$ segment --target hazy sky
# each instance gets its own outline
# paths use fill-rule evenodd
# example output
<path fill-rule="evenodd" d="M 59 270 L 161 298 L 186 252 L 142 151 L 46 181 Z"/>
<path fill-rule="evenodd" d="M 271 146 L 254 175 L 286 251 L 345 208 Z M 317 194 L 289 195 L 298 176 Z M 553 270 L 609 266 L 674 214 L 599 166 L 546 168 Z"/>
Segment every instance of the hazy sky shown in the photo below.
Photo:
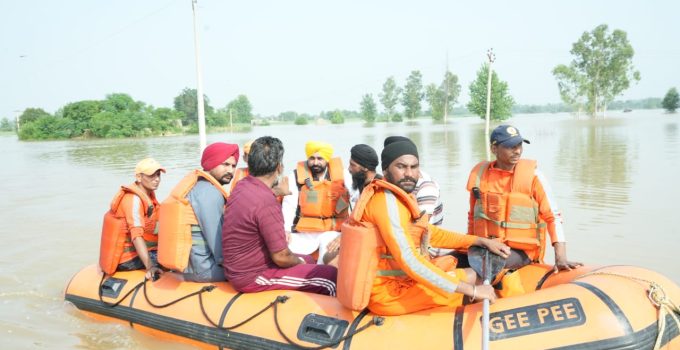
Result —
<path fill-rule="evenodd" d="M 521 104 L 540 104 L 559 101 L 556 83 L 550 72 L 557 64 L 570 62 L 569 49 L 582 33 L 602 24 L 626 31 L 635 51 L 634 63 L 643 79 L 623 94 L 622 99 L 662 97 L 671 86 L 680 87 L 680 1 L 454 1 L 347 0 L 343 1 L 257 1 L 198 0 L 199 31 L 205 93 L 214 107 L 221 108 L 239 94 L 247 95 L 254 107 L 254 113 L 268 115 L 290 110 L 311 113 L 339 108 L 358 110 L 362 94 L 372 93 L 376 98 L 386 78 L 393 75 L 401 86 L 412 70 L 421 70 L 424 84 L 441 82 L 448 60 L 449 69 L 459 76 L 463 90 L 458 104 L 467 102 L 469 85 L 483 61 L 488 48 L 493 47 L 497 57 L 495 68 L 501 79 L 508 82 L 511 95 Z M 121 92 L 157 107 L 170 106 L 183 88 L 196 86 L 191 0 L 64 0 L 60 1 L 0 0 L 0 74 L 2 85 L 0 116 L 13 118 L 27 107 L 40 107 L 52 113 L 67 103 L 87 99 L 103 99 L 108 93 Z"/>

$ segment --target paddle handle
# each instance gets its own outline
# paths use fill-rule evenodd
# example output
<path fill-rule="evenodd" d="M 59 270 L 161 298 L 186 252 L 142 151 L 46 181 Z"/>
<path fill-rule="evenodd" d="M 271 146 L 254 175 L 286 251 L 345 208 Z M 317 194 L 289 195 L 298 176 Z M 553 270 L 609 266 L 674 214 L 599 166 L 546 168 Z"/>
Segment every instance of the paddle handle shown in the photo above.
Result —
<path fill-rule="evenodd" d="M 489 331 L 489 312 L 490 304 L 488 299 L 484 299 L 483 302 L 482 329 L 483 334 L 482 335 L 482 350 L 489 350 L 489 342 L 490 336 Z M 490 284 L 489 280 L 484 280 L 484 285 L 488 285 Z"/>

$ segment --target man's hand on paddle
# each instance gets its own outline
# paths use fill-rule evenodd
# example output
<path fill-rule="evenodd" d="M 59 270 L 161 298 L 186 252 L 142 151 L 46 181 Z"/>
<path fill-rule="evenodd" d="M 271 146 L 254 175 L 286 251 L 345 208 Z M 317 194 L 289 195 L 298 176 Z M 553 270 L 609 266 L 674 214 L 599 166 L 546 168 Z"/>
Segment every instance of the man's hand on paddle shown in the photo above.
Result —
<path fill-rule="evenodd" d="M 571 262 L 567 260 L 566 253 L 566 243 L 562 242 L 557 242 L 553 244 L 555 252 L 555 258 L 554 273 L 557 273 L 562 270 L 569 271 L 583 265 L 582 263 L 578 262 Z"/>
<path fill-rule="evenodd" d="M 511 248 L 505 244 L 497 240 L 489 239 L 480 237 L 475 244 L 479 246 L 484 247 L 491 252 L 504 258 L 508 258 L 511 252 Z"/>

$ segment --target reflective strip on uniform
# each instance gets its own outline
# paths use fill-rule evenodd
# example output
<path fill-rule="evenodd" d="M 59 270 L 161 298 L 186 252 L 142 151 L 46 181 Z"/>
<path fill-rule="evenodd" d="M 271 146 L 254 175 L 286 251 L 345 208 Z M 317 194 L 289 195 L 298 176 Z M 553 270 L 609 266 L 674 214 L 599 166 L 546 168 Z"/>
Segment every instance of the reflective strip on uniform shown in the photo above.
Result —
<path fill-rule="evenodd" d="M 397 199 L 391 191 L 385 189 L 385 193 L 387 208 L 387 212 L 388 216 L 395 240 L 401 252 L 403 261 L 409 268 L 412 271 L 438 288 L 449 293 L 454 293 L 457 288 L 456 284 L 439 275 L 420 262 L 417 257 L 410 248 L 406 234 L 401 226 L 399 212 L 397 203 Z"/>
<path fill-rule="evenodd" d="M 143 224 L 140 215 L 141 200 L 137 195 L 133 196 L 133 207 L 132 209 L 133 227 L 143 227 Z"/>
<path fill-rule="evenodd" d="M 378 270 L 377 272 L 377 276 L 383 277 L 387 276 L 392 277 L 402 276 L 406 276 L 406 273 L 402 270 Z"/>

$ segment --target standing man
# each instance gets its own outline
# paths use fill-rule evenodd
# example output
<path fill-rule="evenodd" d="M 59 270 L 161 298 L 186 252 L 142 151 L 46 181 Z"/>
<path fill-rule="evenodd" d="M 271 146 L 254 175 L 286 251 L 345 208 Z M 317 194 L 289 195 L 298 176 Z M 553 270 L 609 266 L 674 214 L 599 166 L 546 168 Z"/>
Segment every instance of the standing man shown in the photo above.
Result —
<path fill-rule="evenodd" d="M 356 285 L 371 292 L 367 307 L 373 312 L 382 315 L 400 315 L 439 306 L 458 306 L 463 304 L 463 295 L 470 296 L 472 300 L 485 299 L 495 300 L 494 287 L 487 285 L 477 285 L 476 275 L 472 269 L 442 269 L 432 263 L 427 249 L 429 245 L 460 249 L 475 245 L 487 247 L 493 253 L 506 257 L 510 250 L 505 244 L 487 239 L 452 232 L 427 223 L 428 215 L 422 215 L 412 195 L 419 177 L 419 161 L 417 148 L 412 142 L 399 141 L 388 144 L 382 151 L 381 162 L 385 180 L 374 180 L 364 191 L 355 210 L 363 210 L 360 222 L 354 227 L 366 227 L 374 231 L 352 237 L 343 233 L 343 249 L 359 248 L 353 251 L 358 257 L 347 254 L 356 266 L 345 273 L 356 274 Z M 378 254 L 375 247 L 351 247 L 368 234 L 379 234 Z M 374 254 L 378 257 L 376 278 L 366 278 L 365 272 L 376 268 L 373 260 L 362 254 Z M 341 267 L 345 262 L 345 255 L 341 253 Z M 353 212 L 353 218 L 360 214 Z M 360 266 L 364 261 L 367 266 Z"/>
<path fill-rule="evenodd" d="M 327 245 L 339 235 L 340 227 L 347 217 L 349 202 L 348 193 L 344 181 L 344 171 L 341 159 L 333 156 L 333 147 L 329 144 L 321 142 L 311 141 L 306 144 L 305 149 L 307 160 L 299 162 L 290 177 L 291 181 L 289 188 L 291 194 L 284 197 L 282 207 L 285 223 L 285 229 L 290 232 L 289 247 L 296 254 L 311 254 L 318 249 L 318 259 L 320 263 L 326 251 Z"/>
<path fill-rule="evenodd" d="M 201 163 L 203 170 L 194 170 L 177 185 L 162 205 L 159 257 L 160 264 L 168 268 L 183 273 L 185 280 L 200 282 L 221 281 L 225 279 L 223 269 L 220 265 L 222 261 L 222 229 L 224 209 L 228 195 L 222 186 L 230 183 L 239 158 L 239 145 L 217 142 L 206 147 L 202 154 Z"/>
<path fill-rule="evenodd" d="M 127 186 L 122 186 L 112 201 L 110 211 L 105 215 L 100 248 L 100 266 L 105 273 L 112 274 L 116 271 L 126 271 L 142 269 L 146 269 L 146 279 L 151 278 L 156 273 L 163 272 L 158 268 L 157 257 L 157 251 L 158 233 L 157 228 L 159 204 L 155 196 L 155 191 L 160 184 L 161 173 L 166 171 L 154 158 L 146 158 L 137 163 L 135 170 L 135 182 Z"/>
<path fill-rule="evenodd" d="M 302 257 L 295 255 L 288 247 L 281 208 L 272 190 L 283 173 L 282 161 L 284 150 L 281 140 L 267 136 L 256 139 L 252 144 L 248 162 L 249 176 L 243 179 L 230 196 L 223 219 L 229 224 L 223 226 L 222 242 L 224 261 L 224 273 L 235 289 L 241 292 L 257 292 L 267 290 L 298 290 L 334 296 L 337 269 L 332 266 L 310 264 Z M 307 256 L 309 263 L 314 261 Z"/>
<path fill-rule="evenodd" d="M 581 263 L 568 261 L 566 253 L 566 242 L 562 224 L 562 217 L 545 176 L 538 170 L 535 160 L 521 159 L 524 143 L 531 143 L 522 137 L 517 129 L 509 125 L 500 125 L 494 129 L 490 136 L 491 150 L 497 160 L 490 162 L 482 161 L 472 169 L 468 179 L 467 188 L 470 193 L 470 209 L 468 215 L 468 233 L 482 237 L 497 238 L 512 247 L 512 252 L 506 263 L 507 269 L 516 269 L 532 262 L 542 262 L 546 244 L 545 230 L 548 231 L 555 253 L 554 271 L 567 270 L 580 266 Z"/>

